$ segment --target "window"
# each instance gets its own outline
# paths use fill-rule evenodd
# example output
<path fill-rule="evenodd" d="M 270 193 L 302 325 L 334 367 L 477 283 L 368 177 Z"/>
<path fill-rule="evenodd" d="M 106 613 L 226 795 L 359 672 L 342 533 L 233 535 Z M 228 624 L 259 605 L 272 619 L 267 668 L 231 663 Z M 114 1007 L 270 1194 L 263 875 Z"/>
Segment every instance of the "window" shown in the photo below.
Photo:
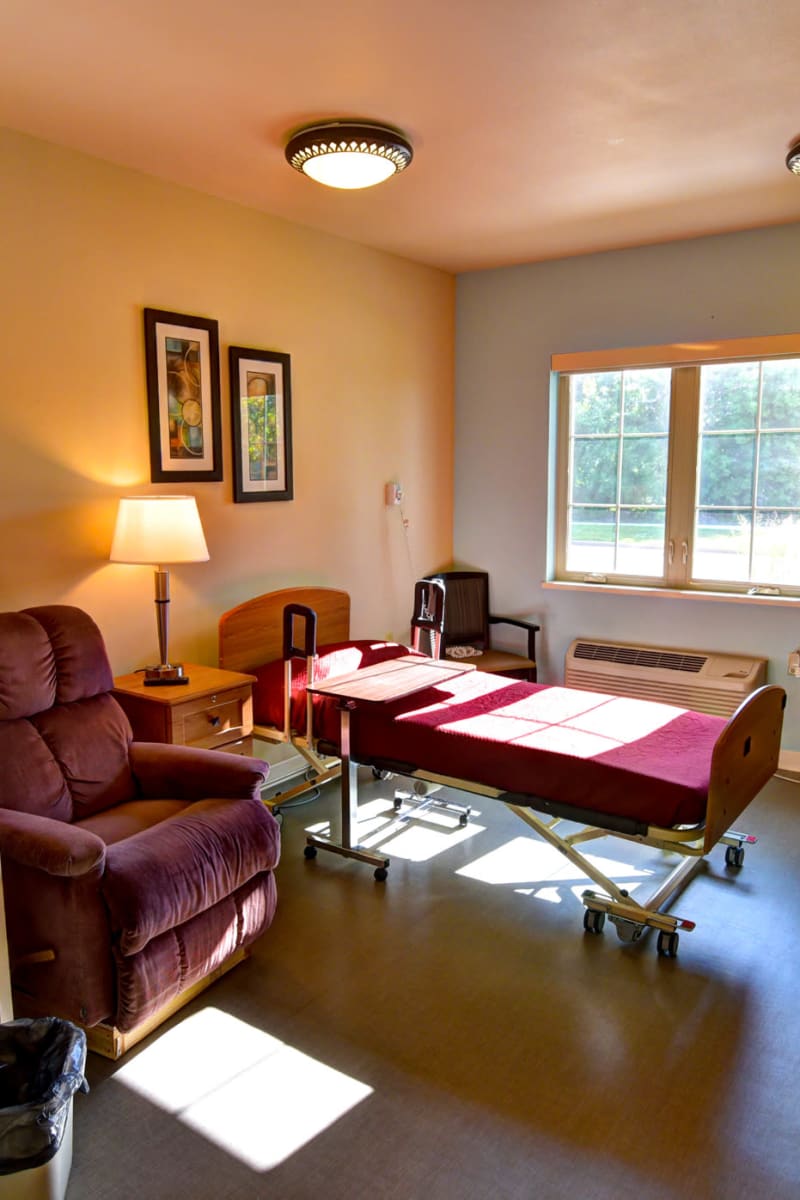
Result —
<path fill-rule="evenodd" d="M 552 363 L 558 375 L 557 579 L 691 589 L 800 594 L 800 340 L 799 336 L 716 344 L 709 347 L 661 347 L 596 354 L 556 356 Z"/>

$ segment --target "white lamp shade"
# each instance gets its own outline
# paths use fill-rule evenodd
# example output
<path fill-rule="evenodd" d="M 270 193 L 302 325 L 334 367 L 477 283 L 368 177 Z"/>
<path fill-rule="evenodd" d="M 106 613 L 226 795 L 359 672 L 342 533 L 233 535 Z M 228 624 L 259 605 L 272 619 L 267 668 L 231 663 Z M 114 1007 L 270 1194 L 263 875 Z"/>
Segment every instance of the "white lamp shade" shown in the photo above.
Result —
<path fill-rule="evenodd" d="M 194 496 L 172 495 L 168 496 L 138 496 L 121 498 L 110 555 L 111 561 L 135 564 L 159 564 L 206 561 L 209 555 Z"/>

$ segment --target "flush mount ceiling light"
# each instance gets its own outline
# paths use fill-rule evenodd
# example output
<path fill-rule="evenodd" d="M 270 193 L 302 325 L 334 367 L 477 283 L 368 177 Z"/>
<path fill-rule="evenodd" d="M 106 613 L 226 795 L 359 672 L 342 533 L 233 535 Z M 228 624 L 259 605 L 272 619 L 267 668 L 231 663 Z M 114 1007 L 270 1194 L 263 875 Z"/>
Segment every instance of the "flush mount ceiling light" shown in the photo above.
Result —
<path fill-rule="evenodd" d="M 800 141 L 798 141 L 789 150 L 786 160 L 786 165 L 789 170 L 795 174 L 800 175 Z"/>
<path fill-rule="evenodd" d="M 329 187 L 352 189 L 371 187 L 404 170 L 411 162 L 413 151 L 410 142 L 399 132 L 388 127 L 364 122 L 333 121 L 305 127 L 294 134 L 288 142 L 285 153 L 290 166 Z"/>

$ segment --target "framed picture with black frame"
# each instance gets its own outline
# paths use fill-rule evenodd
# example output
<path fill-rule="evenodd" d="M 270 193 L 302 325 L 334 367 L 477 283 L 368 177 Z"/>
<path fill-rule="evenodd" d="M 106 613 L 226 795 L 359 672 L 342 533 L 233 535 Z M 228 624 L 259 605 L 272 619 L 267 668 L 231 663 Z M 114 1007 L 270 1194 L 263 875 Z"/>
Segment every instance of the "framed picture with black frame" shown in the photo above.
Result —
<path fill-rule="evenodd" d="M 151 470 L 151 482 L 189 482 L 218 481 L 222 479 L 219 337 L 217 321 L 147 307 L 144 311 L 145 349 Z"/>
<path fill-rule="evenodd" d="M 233 450 L 234 502 L 280 501 L 293 499 L 290 355 L 283 353 L 231 346 L 229 356 Z"/>

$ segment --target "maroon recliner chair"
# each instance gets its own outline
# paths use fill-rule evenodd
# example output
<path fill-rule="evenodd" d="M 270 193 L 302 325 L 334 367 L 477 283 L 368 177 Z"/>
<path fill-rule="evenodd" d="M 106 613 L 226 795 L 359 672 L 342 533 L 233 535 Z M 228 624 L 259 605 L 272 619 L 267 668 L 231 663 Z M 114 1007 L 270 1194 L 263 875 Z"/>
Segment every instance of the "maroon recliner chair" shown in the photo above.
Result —
<path fill-rule="evenodd" d="M 90 617 L 79 608 L 56 605 L 0 614 L 0 848 L 15 1014 L 64 1016 L 86 1028 L 89 1046 L 114 1059 L 239 960 L 271 922 L 276 908 L 275 870 L 281 841 L 277 822 L 259 798 L 269 768 L 263 761 L 218 751 L 133 741 L 129 721 L 112 695 L 112 674 L 101 633 Z"/>

